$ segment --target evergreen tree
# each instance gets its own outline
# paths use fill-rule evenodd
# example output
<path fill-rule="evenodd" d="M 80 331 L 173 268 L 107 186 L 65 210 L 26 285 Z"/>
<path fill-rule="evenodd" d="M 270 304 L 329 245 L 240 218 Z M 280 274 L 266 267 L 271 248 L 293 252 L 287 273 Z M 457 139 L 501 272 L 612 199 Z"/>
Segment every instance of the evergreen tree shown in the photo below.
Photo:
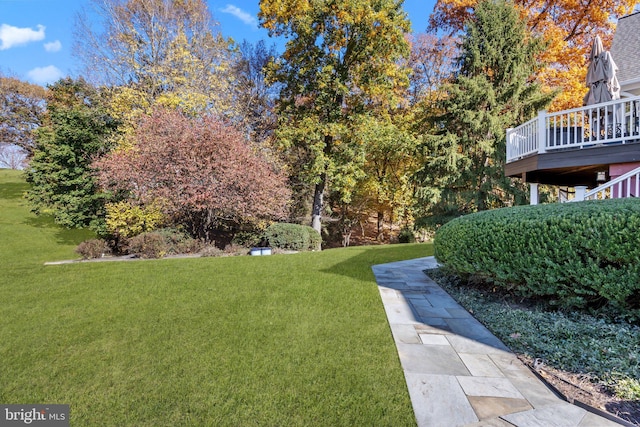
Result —
<path fill-rule="evenodd" d="M 90 166 L 92 161 L 108 150 L 108 137 L 117 126 L 105 113 L 99 92 L 83 80 L 73 80 L 68 78 L 59 81 L 51 86 L 47 97 L 47 108 L 42 125 L 37 131 L 34 153 L 27 172 L 27 181 L 32 185 L 27 195 L 35 213 L 51 213 L 57 223 L 67 227 L 81 227 L 90 225 L 103 216 L 104 196 L 99 194 L 94 176 Z"/>
<path fill-rule="evenodd" d="M 427 161 L 418 175 L 421 186 L 418 193 L 422 203 L 429 204 L 432 216 L 456 216 L 465 213 L 523 203 L 526 197 L 523 186 L 504 176 L 506 129 L 529 119 L 551 102 L 555 93 L 543 93 L 539 85 L 533 82 L 533 76 L 542 66 L 534 59 L 543 47 L 542 41 L 532 35 L 512 4 L 501 0 L 487 0 L 478 5 L 472 18 L 467 24 L 460 48 L 461 55 L 458 61 L 458 69 L 453 82 L 444 87 L 447 94 L 440 102 L 441 115 L 435 119 L 436 135 L 426 136 L 424 146 Z"/>

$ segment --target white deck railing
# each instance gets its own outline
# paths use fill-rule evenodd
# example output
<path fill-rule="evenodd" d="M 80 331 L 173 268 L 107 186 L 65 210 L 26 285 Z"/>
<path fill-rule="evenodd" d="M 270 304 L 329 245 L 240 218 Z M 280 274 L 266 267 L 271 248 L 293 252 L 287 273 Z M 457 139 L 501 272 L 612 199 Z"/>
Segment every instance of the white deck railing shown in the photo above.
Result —
<path fill-rule="evenodd" d="M 607 143 L 624 143 L 640 139 L 640 97 L 633 97 L 552 113 L 541 111 L 537 117 L 515 128 L 507 130 L 507 163 L 532 155 L 567 149 L 580 149 Z"/>
<path fill-rule="evenodd" d="M 620 198 L 639 197 L 640 195 L 640 167 L 628 172 L 594 189 L 584 193 L 584 200 Z M 575 199 L 572 201 L 580 201 L 580 199 Z"/>

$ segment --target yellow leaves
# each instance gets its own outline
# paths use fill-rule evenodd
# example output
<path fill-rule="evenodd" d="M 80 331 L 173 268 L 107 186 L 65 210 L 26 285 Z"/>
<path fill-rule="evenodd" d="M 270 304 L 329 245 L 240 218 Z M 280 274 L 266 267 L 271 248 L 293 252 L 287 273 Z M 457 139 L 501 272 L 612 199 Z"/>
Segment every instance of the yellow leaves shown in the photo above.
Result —
<path fill-rule="evenodd" d="M 311 12 L 312 6 L 308 0 L 260 0 L 260 11 L 258 15 L 261 21 L 261 25 L 265 28 L 274 33 L 280 35 L 284 29 L 278 27 L 283 27 L 287 22 L 299 19 L 307 15 Z"/>
<path fill-rule="evenodd" d="M 95 17 L 103 20 L 102 25 L 96 25 L 86 17 L 80 21 L 84 36 L 79 42 L 84 62 L 95 72 L 93 76 L 109 87 L 130 87 L 147 103 L 141 109 L 146 112 L 159 95 L 163 96 L 159 103 L 163 105 L 179 106 L 189 112 L 211 110 L 216 113 L 233 113 L 233 103 L 231 63 L 235 54 L 228 40 L 218 33 L 205 0 L 121 0 L 96 0 L 94 3 L 99 12 Z M 117 113 L 127 121 L 138 113 L 137 107 L 129 115 L 124 107 Z M 134 100 L 121 105 L 135 105 L 139 100 Z M 100 28 L 102 33 L 95 32 L 95 28 Z"/>
<path fill-rule="evenodd" d="M 277 141 L 288 156 L 294 173 L 307 184 L 327 184 L 344 203 L 350 201 L 355 188 L 363 181 L 368 144 L 352 129 L 358 116 L 369 112 L 373 115 L 384 115 L 384 110 L 397 108 L 407 84 L 408 71 L 402 64 L 402 59 L 410 53 L 403 33 L 410 27 L 398 1 L 392 0 L 315 0 L 309 1 L 261 0 L 261 24 L 273 33 L 290 37 L 281 63 L 270 68 L 270 79 L 287 84 L 285 107 L 294 106 L 286 113 L 293 112 L 277 131 Z"/>
<path fill-rule="evenodd" d="M 161 209 L 161 202 L 155 202 L 148 206 L 144 206 L 134 205 L 126 201 L 106 204 L 106 222 L 107 230 L 114 235 L 121 236 L 128 238 L 145 232 L 154 230 L 163 223 L 164 219 Z"/>
<path fill-rule="evenodd" d="M 167 92 L 159 95 L 154 104 L 160 106 L 171 109 L 179 109 L 188 115 L 195 116 L 206 109 L 209 99 L 207 95 L 194 92 L 185 91 L 183 92 Z"/>
<path fill-rule="evenodd" d="M 130 87 L 119 87 L 112 90 L 110 100 L 107 107 L 110 114 L 121 122 L 119 128 L 119 132 L 113 135 L 113 139 L 116 145 L 116 149 L 128 150 L 134 145 L 134 140 L 136 125 L 140 118 L 145 114 L 149 114 L 151 105 L 145 93 Z"/>
<path fill-rule="evenodd" d="M 536 79 L 546 88 L 560 88 L 562 92 L 552 105 L 550 110 L 555 111 L 581 105 L 585 91 L 583 79 L 586 68 L 585 60 L 588 55 L 593 37 L 600 35 L 606 47 L 609 46 L 615 26 L 614 19 L 632 12 L 637 0 L 604 0 L 584 3 L 578 0 L 514 0 L 515 5 L 528 20 L 528 27 L 534 34 L 541 35 L 547 44 L 545 51 L 538 57 L 541 62 L 549 64 L 547 68 L 540 72 Z M 479 0 L 439 0 L 430 19 L 430 27 L 440 29 L 462 30 L 466 19 L 470 17 Z"/>

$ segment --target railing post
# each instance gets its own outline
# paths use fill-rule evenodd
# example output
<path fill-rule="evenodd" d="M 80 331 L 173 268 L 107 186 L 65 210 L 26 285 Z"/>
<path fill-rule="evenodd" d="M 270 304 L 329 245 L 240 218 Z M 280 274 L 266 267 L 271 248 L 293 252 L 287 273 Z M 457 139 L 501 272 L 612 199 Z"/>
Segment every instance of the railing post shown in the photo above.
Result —
<path fill-rule="evenodd" d="M 547 138 L 547 134 L 546 117 L 547 113 L 544 109 L 538 112 L 537 135 L 538 133 L 538 153 L 541 154 L 546 152 Z"/>
<path fill-rule="evenodd" d="M 513 133 L 513 128 L 508 128 L 506 132 L 506 163 L 509 163 L 514 156 L 513 157 L 514 146 L 513 148 L 512 138 L 511 134 Z"/>
<path fill-rule="evenodd" d="M 585 199 L 585 195 L 587 188 L 586 186 L 576 186 L 575 189 L 575 196 L 574 201 L 584 201 Z"/>

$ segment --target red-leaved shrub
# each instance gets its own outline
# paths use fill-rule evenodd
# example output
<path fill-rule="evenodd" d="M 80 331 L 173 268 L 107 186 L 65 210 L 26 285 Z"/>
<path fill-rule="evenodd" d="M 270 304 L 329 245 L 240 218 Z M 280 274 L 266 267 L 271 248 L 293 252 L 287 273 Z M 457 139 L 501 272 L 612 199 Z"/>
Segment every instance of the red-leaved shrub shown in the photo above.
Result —
<path fill-rule="evenodd" d="M 116 150 L 94 164 L 98 171 L 99 183 L 103 188 L 117 192 L 125 192 L 142 203 L 160 203 L 165 214 L 190 230 L 192 235 L 211 240 L 210 232 L 219 227 L 253 222 L 263 219 L 280 219 L 286 216 L 287 204 L 291 194 L 286 182 L 287 177 L 275 164 L 253 150 L 240 131 L 220 118 L 211 116 L 195 119 L 186 117 L 177 111 L 157 110 L 154 114 L 143 119 L 136 130 L 136 144 L 132 150 Z"/>

